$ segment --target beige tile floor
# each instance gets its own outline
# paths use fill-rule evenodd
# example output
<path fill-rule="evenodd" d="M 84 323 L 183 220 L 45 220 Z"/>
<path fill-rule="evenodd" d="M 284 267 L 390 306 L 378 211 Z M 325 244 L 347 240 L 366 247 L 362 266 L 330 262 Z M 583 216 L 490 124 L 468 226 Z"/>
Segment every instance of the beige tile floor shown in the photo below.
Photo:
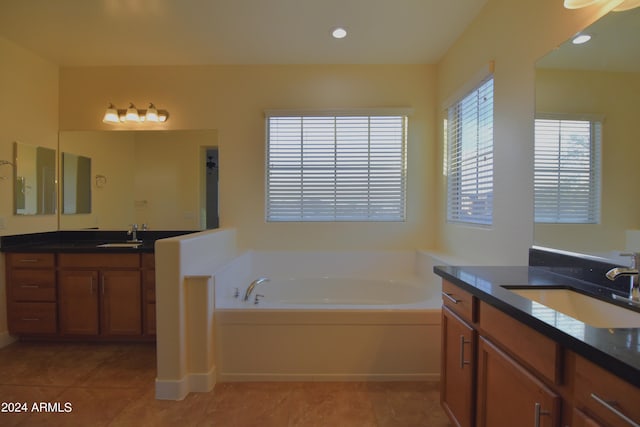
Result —
<path fill-rule="evenodd" d="M 422 426 L 437 427 L 450 425 L 439 405 L 438 383 L 417 382 L 267 383 L 220 383 L 210 393 L 192 393 L 182 401 L 160 401 L 154 399 L 155 349 L 154 344 L 111 344 L 27 343 L 18 342 L 0 350 L 0 410 L 11 411 L 26 403 L 27 411 L 22 413 L 0 412 L 0 426 L 181 426 L 258 426 L 263 427 L 306 426 L 395 426 L 399 427 Z M 50 412 L 35 412 L 42 402 L 49 407 Z"/>

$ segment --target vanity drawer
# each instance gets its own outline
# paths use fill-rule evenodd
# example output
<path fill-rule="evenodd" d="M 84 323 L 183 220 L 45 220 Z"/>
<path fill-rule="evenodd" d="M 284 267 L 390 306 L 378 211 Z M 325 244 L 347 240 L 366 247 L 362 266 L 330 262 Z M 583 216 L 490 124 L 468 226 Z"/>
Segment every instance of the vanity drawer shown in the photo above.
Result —
<path fill-rule="evenodd" d="M 561 348 L 559 344 L 481 300 L 479 307 L 479 321 L 480 327 L 484 334 L 492 338 L 493 342 L 510 353 L 551 382 L 557 384 L 562 383 L 561 368 Z"/>
<path fill-rule="evenodd" d="M 454 312 L 459 316 L 468 322 L 474 323 L 477 318 L 476 314 L 477 308 L 476 310 L 477 301 L 474 296 L 455 285 L 443 279 L 442 286 L 442 296 L 443 304 Z"/>
<path fill-rule="evenodd" d="M 44 302 L 36 302 L 32 303 L 11 303 L 8 318 L 9 331 L 14 334 L 54 334 L 57 332 L 56 311 L 56 303 Z"/>
<path fill-rule="evenodd" d="M 640 424 L 640 405 L 638 405 L 638 396 L 640 396 L 640 389 L 632 385 L 583 358 L 575 355 L 574 405 L 585 413 L 603 421 L 608 425 L 632 425 L 624 420 L 624 416 L 636 423 Z"/>
<path fill-rule="evenodd" d="M 55 271 L 52 269 L 31 270 L 25 269 L 18 269 L 10 271 L 9 293 L 11 301 L 56 301 Z"/>
<path fill-rule="evenodd" d="M 14 268 L 55 268 L 55 255 L 52 253 L 7 253 L 7 263 L 9 267 Z"/>
<path fill-rule="evenodd" d="M 58 263 L 59 267 L 64 268 L 140 268 L 140 254 L 99 254 L 63 253 L 59 255 Z"/>

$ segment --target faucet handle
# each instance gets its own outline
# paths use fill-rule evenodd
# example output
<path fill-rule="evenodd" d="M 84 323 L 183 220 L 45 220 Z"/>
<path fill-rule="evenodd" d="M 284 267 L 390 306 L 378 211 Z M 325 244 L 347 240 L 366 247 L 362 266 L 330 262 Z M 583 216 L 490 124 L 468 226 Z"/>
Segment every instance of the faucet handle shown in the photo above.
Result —
<path fill-rule="evenodd" d="M 631 257 L 631 263 L 630 268 L 637 269 L 640 265 L 640 252 L 627 252 L 623 253 L 620 253 L 620 256 L 626 256 Z"/>

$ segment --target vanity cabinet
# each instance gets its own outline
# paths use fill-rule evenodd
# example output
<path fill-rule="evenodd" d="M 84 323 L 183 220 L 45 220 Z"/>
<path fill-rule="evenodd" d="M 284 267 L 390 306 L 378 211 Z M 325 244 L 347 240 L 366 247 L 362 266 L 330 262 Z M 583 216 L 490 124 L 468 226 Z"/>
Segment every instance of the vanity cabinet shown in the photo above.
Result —
<path fill-rule="evenodd" d="M 441 391 L 441 404 L 454 426 L 503 427 L 521 426 L 568 427 L 613 427 L 640 424 L 639 389 L 568 349 L 564 348 L 557 342 L 444 279 L 443 284 Z"/>
<path fill-rule="evenodd" d="M 573 355 L 575 359 L 575 368 L 574 379 L 575 383 L 574 394 L 574 406 L 579 415 L 574 414 L 574 422 L 577 418 L 587 426 L 594 425 L 616 427 L 614 426 L 640 425 L 640 390 L 632 385 L 622 380 L 596 365 L 578 355 Z M 581 425 L 575 421 L 574 425 Z"/>
<path fill-rule="evenodd" d="M 473 427 L 474 412 L 475 408 L 474 401 L 475 395 L 474 391 L 476 331 L 446 306 L 442 308 L 442 332 L 441 403 L 445 411 L 458 427 Z"/>
<path fill-rule="evenodd" d="M 13 334 L 41 334 L 48 335 L 58 333 L 56 310 L 57 299 L 55 273 L 55 258 L 53 254 L 39 253 L 9 253 L 6 258 L 7 296 L 7 318 L 9 332 Z"/>
<path fill-rule="evenodd" d="M 561 399 L 559 395 L 549 388 L 533 374 L 485 338 L 480 338 L 478 350 L 478 379 L 477 386 L 478 390 L 477 419 L 476 423 L 477 427 L 525 426 L 546 427 L 559 426 L 561 415 L 560 411 Z"/>
<path fill-rule="evenodd" d="M 475 361 L 477 334 L 473 326 L 476 315 L 477 302 L 475 297 L 450 283 L 444 280 L 442 292 L 443 301 L 442 318 L 441 395 L 441 404 L 445 411 L 456 426 L 465 427 L 474 425 L 475 405 L 475 373 L 476 365 Z"/>
<path fill-rule="evenodd" d="M 155 336 L 156 332 L 156 306 L 155 297 L 156 293 L 155 282 L 155 254 L 142 254 L 142 261 L 143 299 L 144 329 L 144 334 L 150 336 Z"/>
<path fill-rule="evenodd" d="M 142 335 L 142 286 L 139 254 L 63 254 L 59 255 L 58 284 L 60 297 L 59 316 L 62 335 L 81 335 L 110 337 L 137 336 Z"/>

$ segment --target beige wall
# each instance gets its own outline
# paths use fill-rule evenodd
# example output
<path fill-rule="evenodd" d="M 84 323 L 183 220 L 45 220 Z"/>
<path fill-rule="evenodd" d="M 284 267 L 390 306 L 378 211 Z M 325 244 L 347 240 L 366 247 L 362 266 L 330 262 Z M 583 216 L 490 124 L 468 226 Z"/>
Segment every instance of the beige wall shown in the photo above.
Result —
<path fill-rule="evenodd" d="M 19 141 L 25 144 L 53 148 L 57 148 L 58 112 L 58 71 L 57 67 L 0 37 L 0 159 L 13 161 L 13 141 Z M 13 216 L 13 170 L 9 165 L 0 166 L 0 224 L 4 224 L 0 231 L 0 235 L 57 230 L 57 215 L 25 216 Z M 0 347 L 7 339 L 4 263 L 0 261 Z"/>
<path fill-rule="evenodd" d="M 130 100 L 141 107 L 152 100 L 158 108 L 167 108 L 172 116 L 165 126 L 169 129 L 218 129 L 220 161 L 220 210 L 221 226 L 237 228 L 240 247 L 262 249 L 396 249 L 431 248 L 434 242 L 435 210 L 434 188 L 435 67 L 427 65 L 327 65 L 304 66 L 291 65 L 287 66 L 238 66 L 63 68 L 60 73 L 60 126 L 62 130 L 114 129 L 100 122 L 108 101 L 123 109 Z M 345 108 L 410 107 L 415 110 L 409 121 L 407 223 L 306 223 L 266 224 L 264 216 L 265 109 L 307 108 Z M 196 189 L 183 187 L 183 192 L 190 193 Z"/>
<path fill-rule="evenodd" d="M 581 252 L 600 253 L 625 250 L 625 230 L 640 228 L 640 198 L 632 196 L 630 190 L 636 182 L 640 182 L 640 169 L 637 162 L 640 157 L 640 131 L 637 125 L 640 79 L 638 73 L 604 72 L 577 70 L 536 70 L 536 109 L 541 112 L 603 115 L 602 165 L 601 224 L 568 225 L 556 224 L 535 224 L 535 244 Z"/>
<path fill-rule="evenodd" d="M 440 62 L 437 69 L 438 89 L 437 104 L 441 112 L 445 107 L 444 102 L 466 84 L 470 78 L 491 61 L 495 61 L 494 84 L 494 224 L 490 227 L 476 227 L 448 224 L 444 213 L 446 181 L 441 174 L 439 182 L 440 218 L 437 227 L 443 230 L 440 245 L 443 251 L 474 263 L 495 264 L 527 264 L 527 248 L 533 243 L 533 133 L 534 101 L 534 65 L 536 60 L 580 29 L 591 23 L 605 11 L 598 7 L 570 11 L 563 8 L 562 0 L 540 0 L 525 2 L 506 0 L 490 0 L 478 16 Z M 442 159 L 442 132 L 439 124 L 439 158 Z"/>

